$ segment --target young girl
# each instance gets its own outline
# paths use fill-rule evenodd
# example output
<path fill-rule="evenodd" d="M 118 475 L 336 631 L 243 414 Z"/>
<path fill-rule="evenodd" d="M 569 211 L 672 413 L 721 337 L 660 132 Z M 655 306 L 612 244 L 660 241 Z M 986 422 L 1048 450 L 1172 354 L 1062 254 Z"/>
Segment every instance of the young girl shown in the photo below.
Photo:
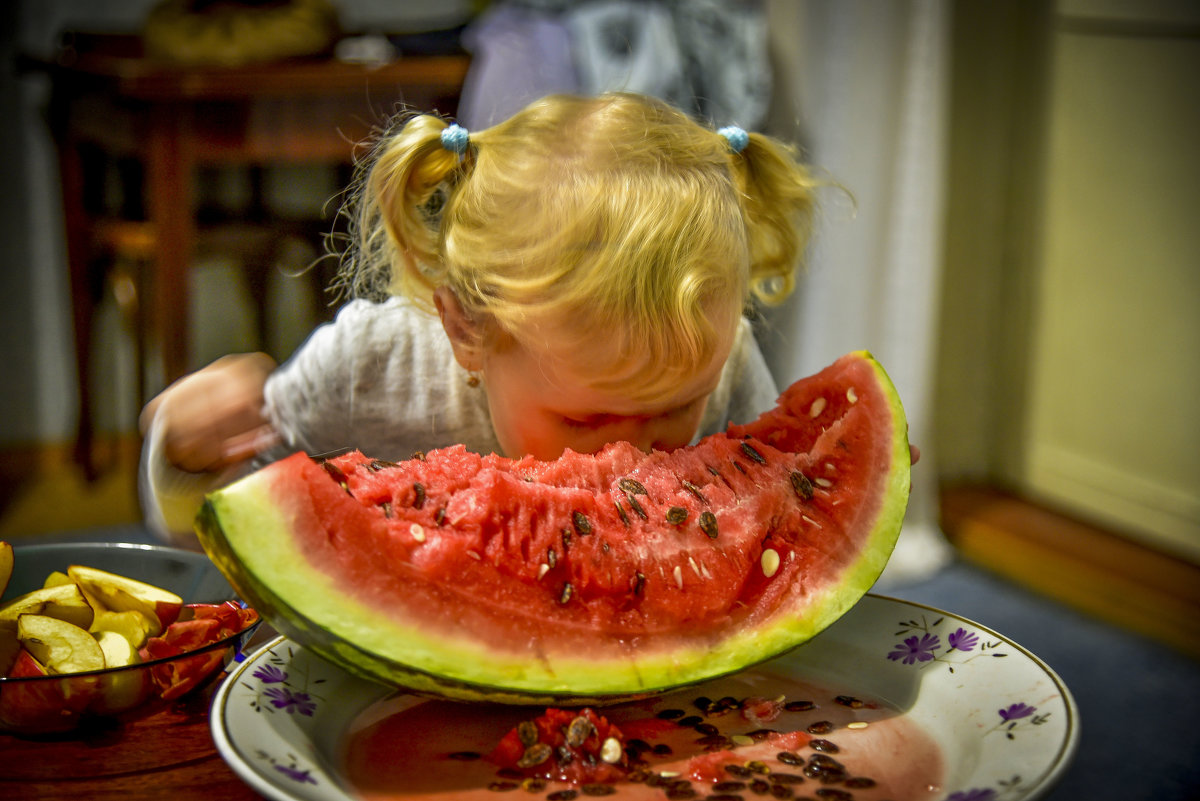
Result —
<path fill-rule="evenodd" d="M 355 447 L 374 457 L 398 461 L 418 451 L 460 443 L 475 451 L 554 459 L 566 448 L 591 453 L 611 441 L 628 440 L 645 449 L 681 447 L 769 408 L 778 395 L 743 313 L 751 297 L 773 304 L 791 292 L 813 214 L 815 181 L 785 145 L 732 127 L 713 131 L 660 101 L 627 93 L 588 98 L 552 95 L 489 129 L 469 132 L 432 115 L 413 116 L 381 139 L 359 180 L 352 246 L 339 279 L 353 298 L 279 369 L 263 354 L 226 357 L 167 388 L 142 413 L 147 442 L 141 471 L 147 520 L 160 534 L 185 542 L 202 495 L 264 461 L 298 450 L 318 455 Z"/>

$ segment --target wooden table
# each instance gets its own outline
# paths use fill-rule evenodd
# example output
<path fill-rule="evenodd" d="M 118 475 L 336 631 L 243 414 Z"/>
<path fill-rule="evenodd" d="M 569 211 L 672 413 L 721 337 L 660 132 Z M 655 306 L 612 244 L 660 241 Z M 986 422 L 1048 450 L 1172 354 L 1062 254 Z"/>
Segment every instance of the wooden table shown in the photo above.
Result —
<path fill-rule="evenodd" d="M 37 739 L 19 738 L 0 734 L 0 798 L 10 801 L 253 801 L 261 797 L 238 778 L 217 752 L 209 728 L 208 707 L 212 692 L 189 695 L 174 706 L 151 717 L 84 736 Z"/>
<path fill-rule="evenodd" d="M 146 250 L 152 278 L 142 306 L 149 314 L 148 324 L 160 346 L 165 381 L 182 376 L 188 365 L 188 268 L 195 250 L 197 229 L 193 201 L 195 168 L 215 164 L 323 163 L 348 164 L 359 153 L 358 144 L 400 107 L 453 113 L 469 63 L 465 55 L 403 57 L 376 67 L 325 59 L 306 59 L 239 67 L 184 68 L 142 57 L 136 36 L 93 36 L 56 60 L 32 65 L 50 73 L 53 85 L 49 117 L 58 152 L 70 278 L 80 403 L 78 457 L 89 470 L 92 432 L 89 349 L 96 290 L 96 259 L 122 243 Z M 88 185 L 89 173 L 83 154 L 96 152 L 134 158 L 142 165 L 144 220 L 108 220 L 86 201 L 99 193 Z"/>

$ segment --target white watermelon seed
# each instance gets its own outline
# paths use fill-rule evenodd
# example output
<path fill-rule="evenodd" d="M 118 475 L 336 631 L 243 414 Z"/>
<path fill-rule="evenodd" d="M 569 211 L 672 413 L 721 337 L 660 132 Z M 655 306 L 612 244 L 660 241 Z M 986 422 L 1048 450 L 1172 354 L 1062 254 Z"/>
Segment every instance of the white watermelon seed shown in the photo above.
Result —
<path fill-rule="evenodd" d="M 608 737 L 603 743 L 601 748 L 600 755 L 602 761 L 610 764 L 614 764 L 620 760 L 623 755 L 623 749 L 619 740 L 614 737 Z"/>
<path fill-rule="evenodd" d="M 550 570 L 550 566 L 546 563 L 541 563 L 539 567 L 537 577 L 539 581 L 546 574 Z"/>
<path fill-rule="evenodd" d="M 851 729 L 863 729 L 868 727 L 868 721 L 854 721 L 846 724 L 846 728 Z"/>
<path fill-rule="evenodd" d="M 678 588 L 682 590 L 683 586 L 683 579 L 681 566 L 674 566 L 673 574 L 676 585 L 677 584 Z"/>
<path fill-rule="evenodd" d="M 816 521 L 810 517 L 802 514 L 801 516 L 803 520 L 810 524 L 818 529 L 824 528 Z"/>
<path fill-rule="evenodd" d="M 689 556 L 688 559 L 689 565 L 693 571 L 698 577 L 703 577 L 696 562 L 694 557 Z"/>
<path fill-rule="evenodd" d="M 849 387 L 846 392 L 846 396 L 850 403 L 853 404 L 857 402 L 858 398 L 856 391 L 853 387 Z"/>
<path fill-rule="evenodd" d="M 777 571 L 780 565 L 780 557 L 777 551 L 769 548 L 763 551 L 760 561 L 762 570 L 764 574 L 767 578 L 771 578 Z"/>
<path fill-rule="evenodd" d="M 833 482 L 826 478 L 822 477 L 818 477 L 813 479 L 814 483 L 824 488 L 828 488 L 833 486 Z"/>
<path fill-rule="evenodd" d="M 417 523 L 413 523 L 410 527 L 410 533 L 415 541 L 419 543 L 425 542 L 426 538 L 424 530 L 421 525 Z"/>
<path fill-rule="evenodd" d="M 823 397 L 819 397 L 814 400 L 810 407 L 809 413 L 811 418 L 819 416 L 826 406 L 826 399 Z"/>

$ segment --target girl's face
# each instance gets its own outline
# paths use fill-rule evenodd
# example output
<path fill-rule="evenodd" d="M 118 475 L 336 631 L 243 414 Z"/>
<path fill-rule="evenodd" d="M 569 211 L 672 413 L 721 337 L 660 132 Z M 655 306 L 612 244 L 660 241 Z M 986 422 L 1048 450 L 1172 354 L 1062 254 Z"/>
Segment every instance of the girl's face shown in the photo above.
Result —
<path fill-rule="evenodd" d="M 531 455 L 544 461 L 559 457 L 567 447 L 581 453 L 592 453 L 611 442 L 625 440 L 646 451 L 653 449 L 668 450 L 688 445 L 698 429 L 709 396 L 716 387 L 733 344 L 735 325 L 728 325 L 708 363 L 664 398 L 651 403 L 630 400 L 614 390 L 592 388 L 568 359 L 538 352 L 510 341 L 503 349 L 484 349 L 482 372 L 487 391 L 492 422 L 504 454 L 513 457 Z M 606 347 L 607 341 L 597 336 L 595 347 Z"/>

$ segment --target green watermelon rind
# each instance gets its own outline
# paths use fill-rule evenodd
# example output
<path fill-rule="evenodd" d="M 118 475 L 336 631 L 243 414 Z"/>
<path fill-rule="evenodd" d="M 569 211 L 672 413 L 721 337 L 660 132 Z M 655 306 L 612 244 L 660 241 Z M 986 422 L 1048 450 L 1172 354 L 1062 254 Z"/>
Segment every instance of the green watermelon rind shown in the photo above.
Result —
<path fill-rule="evenodd" d="M 474 641 L 444 637 L 375 610 L 340 590 L 335 580 L 318 569 L 300 549 L 280 547 L 304 515 L 298 510 L 289 512 L 274 502 L 263 471 L 209 495 L 196 521 L 202 545 L 242 596 L 284 635 L 356 675 L 392 686 L 462 699 L 531 704 L 570 703 L 609 703 L 653 694 L 730 674 L 784 653 L 808 641 L 848 611 L 875 583 L 887 562 L 900 531 L 909 497 L 910 455 L 904 411 L 896 390 L 884 370 L 866 351 L 855 354 L 869 363 L 892 414 L 891 459 L 880 506 L 857 559 L 845 568 L 837 581 L 809 600 L 800 614 L 780 615 L 709 645 L 652 654 L 611 643 L 608 659 L 592 652 L 575 659 L 556 654 L 553 666 L 524 654 L 499 654 Z"/>

